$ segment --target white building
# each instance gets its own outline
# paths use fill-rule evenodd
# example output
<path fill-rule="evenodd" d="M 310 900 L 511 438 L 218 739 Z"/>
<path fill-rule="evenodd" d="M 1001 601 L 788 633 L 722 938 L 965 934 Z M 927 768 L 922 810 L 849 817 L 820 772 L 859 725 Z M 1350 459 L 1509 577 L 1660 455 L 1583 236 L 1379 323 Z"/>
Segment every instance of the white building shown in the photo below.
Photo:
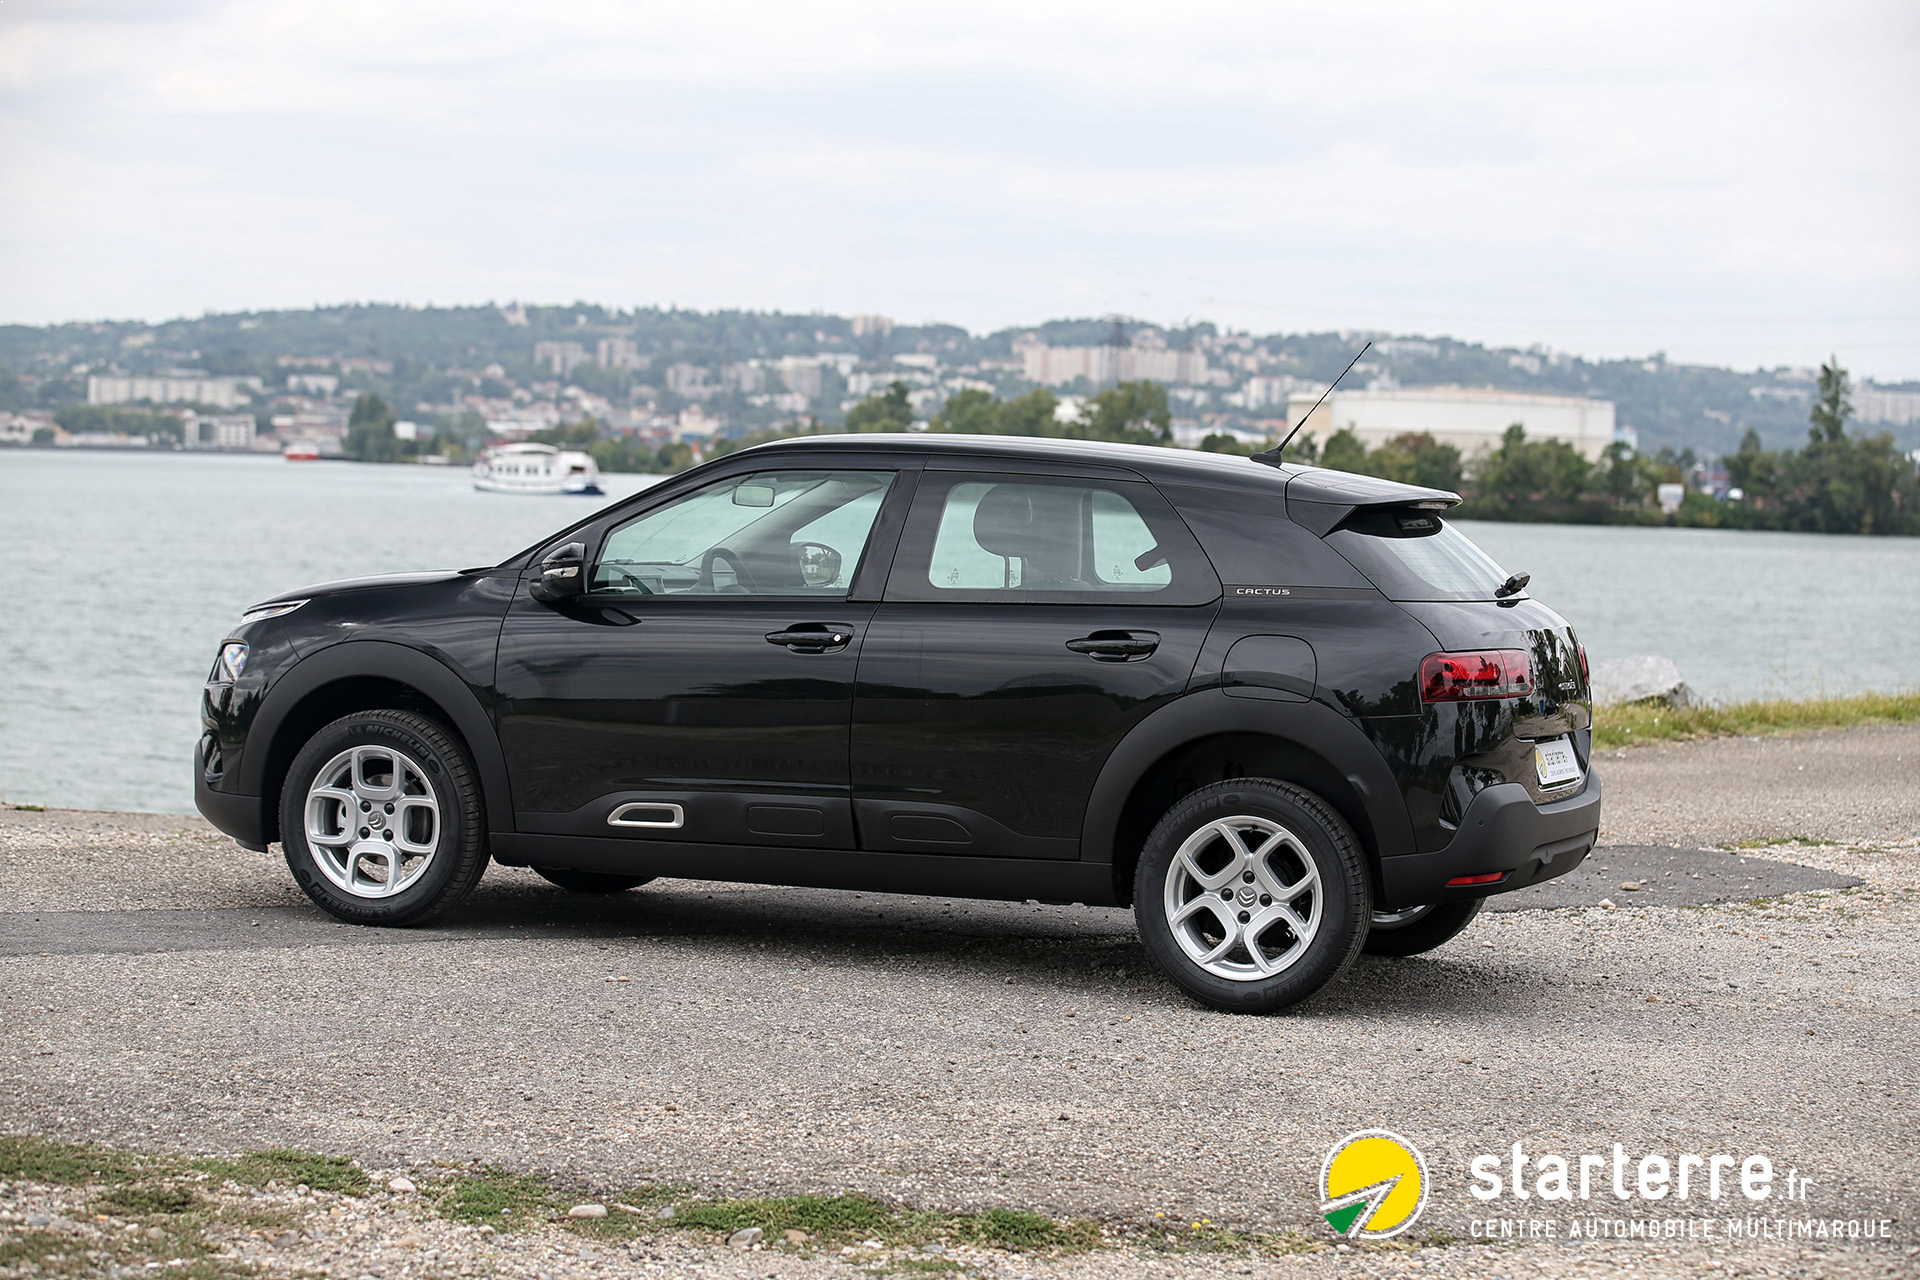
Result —
<path fill-rule="evenodd" d="M 1858 418 L 1864 424 L 1910 425 L 1920 420 L 1920 392 L 1899 390 L 1883 390 L 1869 384 L 1858 388 L 1852 396 Z"/>
<path fill-rule="evenodd" d="M 1615 438 L 1615 405 L 1609 401 L 1498 390 L 1486 388 L 1428 387 L 1390 390 L 1335 390 L 1305 424 L 1304 431 L 1323 444 L 1335 432 L 1349 427 L 1369 449 L 1405 433 L 1430 433 L 1438 443 L 1455 446 L 1465 458 L 1498 447 L 1508 426 L 1522 424 L 1529 440 L 1554 439 L 1571 445 L 1589 460 L 1598 460 Z M 1289 395 L 1287 413 L 1289 427 L 1297 426 L 1318 397 L 1317 393 L 1301 391 Z"/>
<path fill-rule="evenodd" d="M 542 341 L 535 344 L 534 357 L 536 362 L 546 364 L 554 375 L 563 377 L 568 375 L 578 366 L 589 362 L 591 358 L 582 344 L 570 341 Z"/>
<path fill-rule="evenodd" d="M 254 377 L 139 376 L 94 375 L 87 379 L 87 403 L 91 405 L 110 405 L 145 401 L 152 403 L 197 403 L 223 408 L 235 408 L 251 399 L 251 393 L 262 389 L 261 379 Z"/>
<path fill-rule="evenodd" d="M 599 367 L 609 369 L 615 368 L 638 369 L 645 363 L 641 356 L 637 343 L 626 337 L 601 338 L 597 344 L 596 358 Z"/>
<path fill-rule="evenodd" d="M 256 430 L 256 420 L 248 414 L 218 415 L 202 415 L 189 412 L 181 415 L 182 446 L 187 449 L 223 449 L 244 450 L 253 448 Z"/>
<path fill-rule="evenodd" d="M 1049 386 L 1067 385 L 1082 377 L 1095 386 L 1121 381 L 1150 380 L 1164 383 L 1195 384 L 1209 381 L 1206 355 L 1197 351 L 1176 351 L 1150 345 L 1057 347 L 1034 341 L 1019 347 L 1025 377 L 1032 382 Z"/>

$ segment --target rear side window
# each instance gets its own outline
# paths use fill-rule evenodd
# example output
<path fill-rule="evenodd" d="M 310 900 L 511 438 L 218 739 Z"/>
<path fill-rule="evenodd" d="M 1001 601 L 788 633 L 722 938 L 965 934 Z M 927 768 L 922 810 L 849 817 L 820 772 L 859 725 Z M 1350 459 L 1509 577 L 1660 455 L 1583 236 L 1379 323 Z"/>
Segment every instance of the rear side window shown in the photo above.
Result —
<path fill-rule="evenodd" d="M 1326 543 L 1336 549 L 1390 599 L 1402 601 L 1492 600 L 1509 575 L 1465 535 L 1434 512 L 1397 508 L 1369 508 L 1356 513 L 1326 537 Z"/>
<path fill-rule="evenodd" d="M 1001 474 L 944 476 L 926 473 L 886 592 L 891 599 L 1080 602 L 1123 596 L 1156 603 L 1203 603 L 1218 596 L 1218 584 L 1185 526 L 1151 487 L 1140 483 Z"/>

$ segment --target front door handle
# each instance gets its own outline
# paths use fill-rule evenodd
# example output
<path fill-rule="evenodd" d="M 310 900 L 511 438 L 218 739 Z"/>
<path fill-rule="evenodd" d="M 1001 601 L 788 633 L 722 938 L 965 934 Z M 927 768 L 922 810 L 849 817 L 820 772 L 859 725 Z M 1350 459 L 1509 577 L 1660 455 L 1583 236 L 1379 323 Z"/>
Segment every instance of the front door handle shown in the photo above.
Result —
<path fill-rule="evenodd" d="M 1065 646 L 1071 651 L 1088 655 L 1098 661 L 1123 662 L 1146 657 L 1157 649 L 1159 642 L 1157 633 L 1142 631 L 1098 631 L 1086 637 L 1067 641 Z"/>
<path fill-rule="evenodd" d="M 816 654 L 844 648 L 853 637 L 852 628 L 845 624 L 817 623 L 794 624 L 787 629 L 765 634 L 765 639 L 770 643 L 787 647 L 797 653 Z"/>

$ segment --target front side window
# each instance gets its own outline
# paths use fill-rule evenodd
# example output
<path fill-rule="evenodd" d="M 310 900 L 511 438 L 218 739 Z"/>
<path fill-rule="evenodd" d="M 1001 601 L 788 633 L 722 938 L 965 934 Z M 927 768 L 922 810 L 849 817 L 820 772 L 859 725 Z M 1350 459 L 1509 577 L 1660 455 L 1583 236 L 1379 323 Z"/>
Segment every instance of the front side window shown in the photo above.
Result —
<path fill-rule="evenodd" d="M 1218 588 L 1184 525 L 1148 485 L 1128 482 L 1079 481 L 1041 477 L 972 475 L 937 479 L 930 473 L 923 481 L 904 543 L 909 549 L 896 566 L 887 591 L 890 598 L 929 600 L 980 599 L 1086 601 L 1113 596 L 1130 596 L 1159 603 L 1198 603 L 1215 597 Z"/>
<path fill-rule="evenodd" d="M 607 538 L 592 574 L 592 591 L 613 595 L 730 594 L 839 597 L 847 594 L 894 473 L 879 471 L 769 471 L 728 479 L 700 489 L 616 527 Z"/>

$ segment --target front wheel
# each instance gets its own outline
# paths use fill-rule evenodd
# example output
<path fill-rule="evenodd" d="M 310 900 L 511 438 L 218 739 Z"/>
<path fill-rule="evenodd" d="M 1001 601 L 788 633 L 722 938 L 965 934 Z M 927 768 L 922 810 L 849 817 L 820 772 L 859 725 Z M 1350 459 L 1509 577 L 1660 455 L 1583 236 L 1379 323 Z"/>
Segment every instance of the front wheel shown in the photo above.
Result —
<path fill-rule="evenodd" d="M 1483 908 L 1484 898 L 1465 901 L 1417 906 L 1391 912 L 1377 911 L 1372 913 L 1371 926 L 1363 948 L 1368 954 L 1403 958 L 1435 949 L 1464 930 Z"/>
<path fill-rule="evenodd" d="M 374 925 L 414 925 L 460 902 L 479 880 L 488 862 L 480 789 L 463 747 L 440 723 L 409 711 L 377 710 L 351 714 L 319 729 L 296 756 L 285 779 L 281 801 L 281 831 L 285 856 L 294 878 L 316 904 L 345 922 Z"/>
<path fill-rule="evenodd" d="M 1266 1013 L 1285 1008 L 1317 994 L 1353 962 L 1367 933 L 1371 891 L 1359 845 L 1345 821 L 1319 797 L 1295 785 L 1269 779 L 1241 778 L 1206 786 L 1184 797 L 1158 823 L 1145 843 L 1136 875 L 1135 910 L 1142 937 L 1157 963 L 1177 985 L 1204 1003 L 1225 1011 Z"/>

